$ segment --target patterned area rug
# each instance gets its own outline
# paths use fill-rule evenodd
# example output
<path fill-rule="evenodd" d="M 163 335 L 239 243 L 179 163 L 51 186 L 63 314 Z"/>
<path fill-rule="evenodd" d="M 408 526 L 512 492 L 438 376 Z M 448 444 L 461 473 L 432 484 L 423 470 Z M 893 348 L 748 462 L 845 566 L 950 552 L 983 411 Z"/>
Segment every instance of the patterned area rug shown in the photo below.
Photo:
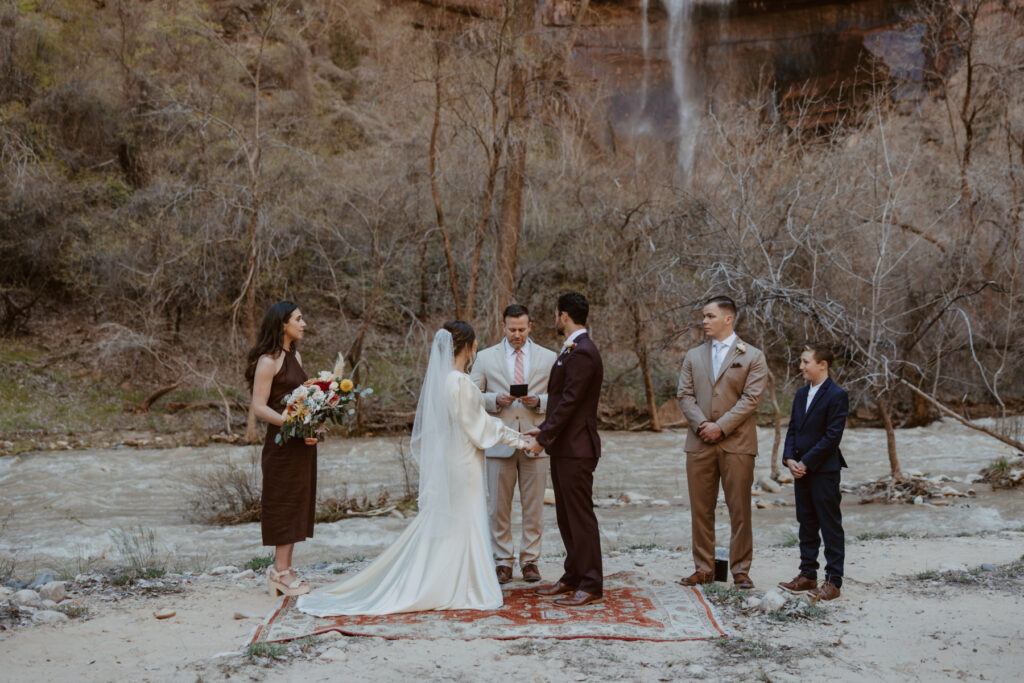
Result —
<path fill-rule="evenodd" d="M 318 618 L 301 613 L 295 607 L 295 598 L 286 598 L 256 630 L 250 642 L 281 642 L 332 631 L 352 636 L 375 636 L 387 638 L 434 639 L 598 638 L 623 640 L 678 641 L 714 638 L 724 636 L 710 605 L 698 589 L 687 588 L 630 572 L 621 572 L 604 578 L 604 603 L 580 609 L 559 608 L 550 601 L 533 595 L 536 586 L 513 587 L 504 591 L 504 606 L 494 611 L 457 610 L 410 613 L 381 616 L 349 616 Z"/>

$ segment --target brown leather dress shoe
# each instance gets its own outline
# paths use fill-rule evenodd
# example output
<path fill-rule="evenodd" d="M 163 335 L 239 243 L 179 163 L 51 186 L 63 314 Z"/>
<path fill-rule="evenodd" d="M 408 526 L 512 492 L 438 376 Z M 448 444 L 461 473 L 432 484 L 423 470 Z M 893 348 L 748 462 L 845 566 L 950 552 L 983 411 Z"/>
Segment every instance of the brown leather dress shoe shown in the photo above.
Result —
<path fill-rule="evenodd" d="M 841 594 L 840 588 L 825 580 L 818 589 L 809 593 L 812 601 L 822 600 L 827 601 L 839 598 Z"/>
<path fill-rule="evenodd" d="M 559 581 L 552 585 L 540 588 L 534 591 L 535 595 L 547 598 L 555 597 L 566 594 L 572 594 L 576 592 L 575 588 Z"/>
<path fill-rule="evenodd" d="M 603 602 L 603 595 L 591 594 L 581 590 L 577 590 L 571 597 L 562 598 L 555 600 L 553 604 L 562 607 L 567 607 L 576 608 Z"/>
<path fill-rule="evenodd" d="M 509 583 L 512 579 L 513 572 L 511 567 L 503 566 L 496 566 L 496 573 L 499 584 L 503 585 Z"/>
<path fill-rule="evenodd" d="M 812 579 L 807 577 L 801 573 L 789 582 L 781 582 L 777 585 L 782 589 L 792 594 L 799 594 L 816 590 L 817 588 L 817 583 L 816 579 Z"/>
<path fill-rule="evenodd" d="M 687 577 L 681 579 L 677 582 L 684 586 L 693 587 L 699 585 L 709 584 L 713 582 L 714 578 L 714 573 L 709 571 L 710 572 L 695 571 L 694 573 Z"/>
<path fill-rule="evenodd" d="M 736 573 L 733 578 L 734 588 L 744 590 L 749 590 L 755 588 L 754 584 L 750 578 L 746 573 Z"/>
<path fill-rule="evenodd" d="M 532 583 L 540 581 L 542 577 L 536 564 L 531 563 L 522 566 L 522 576 L 524 581 Z"/>

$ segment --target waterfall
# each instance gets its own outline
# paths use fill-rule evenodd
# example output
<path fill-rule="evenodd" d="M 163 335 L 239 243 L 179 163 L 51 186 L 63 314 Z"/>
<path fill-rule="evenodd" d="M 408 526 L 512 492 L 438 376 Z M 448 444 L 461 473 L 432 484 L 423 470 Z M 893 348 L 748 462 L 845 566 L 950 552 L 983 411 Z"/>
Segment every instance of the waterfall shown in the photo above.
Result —
<path fill-rule="evenodd" d="M 649 0 L 642 0 L 642 31 L 641 35 L 642 41 L 643 62 L 642 77 L 642 102 L 640 112 L 641 117 L 643 116 L 647 105 L 649 52 L 650 37 L 648 13 Z"/>
<path fill-rule="evenodd" d="M 688 63 L 690 43 L 690 33 L 692 9 L 695 0 L 662 0 L 669 17 L 667 40 L 666 39 L 667 53 L 671 67 L 673 87 L 677 106 L 677 164 L 684 172 L 692 169 L 695 145 L 696 106 L 692 75 Z"/>

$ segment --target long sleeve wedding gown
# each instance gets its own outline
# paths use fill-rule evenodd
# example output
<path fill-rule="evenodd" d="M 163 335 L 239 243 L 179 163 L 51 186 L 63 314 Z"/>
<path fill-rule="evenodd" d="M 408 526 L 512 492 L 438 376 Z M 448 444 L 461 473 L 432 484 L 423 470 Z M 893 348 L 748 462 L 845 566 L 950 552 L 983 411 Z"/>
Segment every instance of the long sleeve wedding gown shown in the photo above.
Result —
<path fill-rule="evenodd" d="M 452 369 L 444 380 L 444 389 L 451 406 L 454 448 L 449 449 L 444 469 L 447 505 L 425 505 L 421 481 L 420 512 L 396 541 L 365 569 L 349 579 L 300 597 L 296 606 L 303 612 L 316 616 L 349 615 L 373 615 L 430 610 L 495 609 L 502 605 L 502 593 L 496 577 L 490 549 L 485 495 L 483 450 L 502 442 L 516 448 L 525 448 L 521 435 L 485 412 L 483 396 L 467 375 Z"/>

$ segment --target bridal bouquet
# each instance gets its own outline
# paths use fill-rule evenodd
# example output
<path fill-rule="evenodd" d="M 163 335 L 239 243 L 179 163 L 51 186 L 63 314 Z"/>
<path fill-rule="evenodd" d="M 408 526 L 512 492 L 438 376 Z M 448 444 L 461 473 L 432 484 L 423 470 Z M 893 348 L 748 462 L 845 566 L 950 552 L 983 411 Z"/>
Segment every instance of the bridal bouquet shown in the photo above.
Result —
<path fill-rule="evenodd" d="M 333 371 L 320 371 L 315 378 L 308 380 L 294 390 L 281 401 L 285 406 L 283 423 L 275 439 L 277 444 L 282 444 L 288 439 L 295 437 L 305 439 L 307 443 L 320 437 L 326 430 L 328 423 L 341 424 L 346 416 L 354 414 L 355 408 L 350 405 L 361 397 L 372 393 L 372 388 L 358 389 L 350 378 L 342 378 L 345 362 L 340 352 Z"/>

